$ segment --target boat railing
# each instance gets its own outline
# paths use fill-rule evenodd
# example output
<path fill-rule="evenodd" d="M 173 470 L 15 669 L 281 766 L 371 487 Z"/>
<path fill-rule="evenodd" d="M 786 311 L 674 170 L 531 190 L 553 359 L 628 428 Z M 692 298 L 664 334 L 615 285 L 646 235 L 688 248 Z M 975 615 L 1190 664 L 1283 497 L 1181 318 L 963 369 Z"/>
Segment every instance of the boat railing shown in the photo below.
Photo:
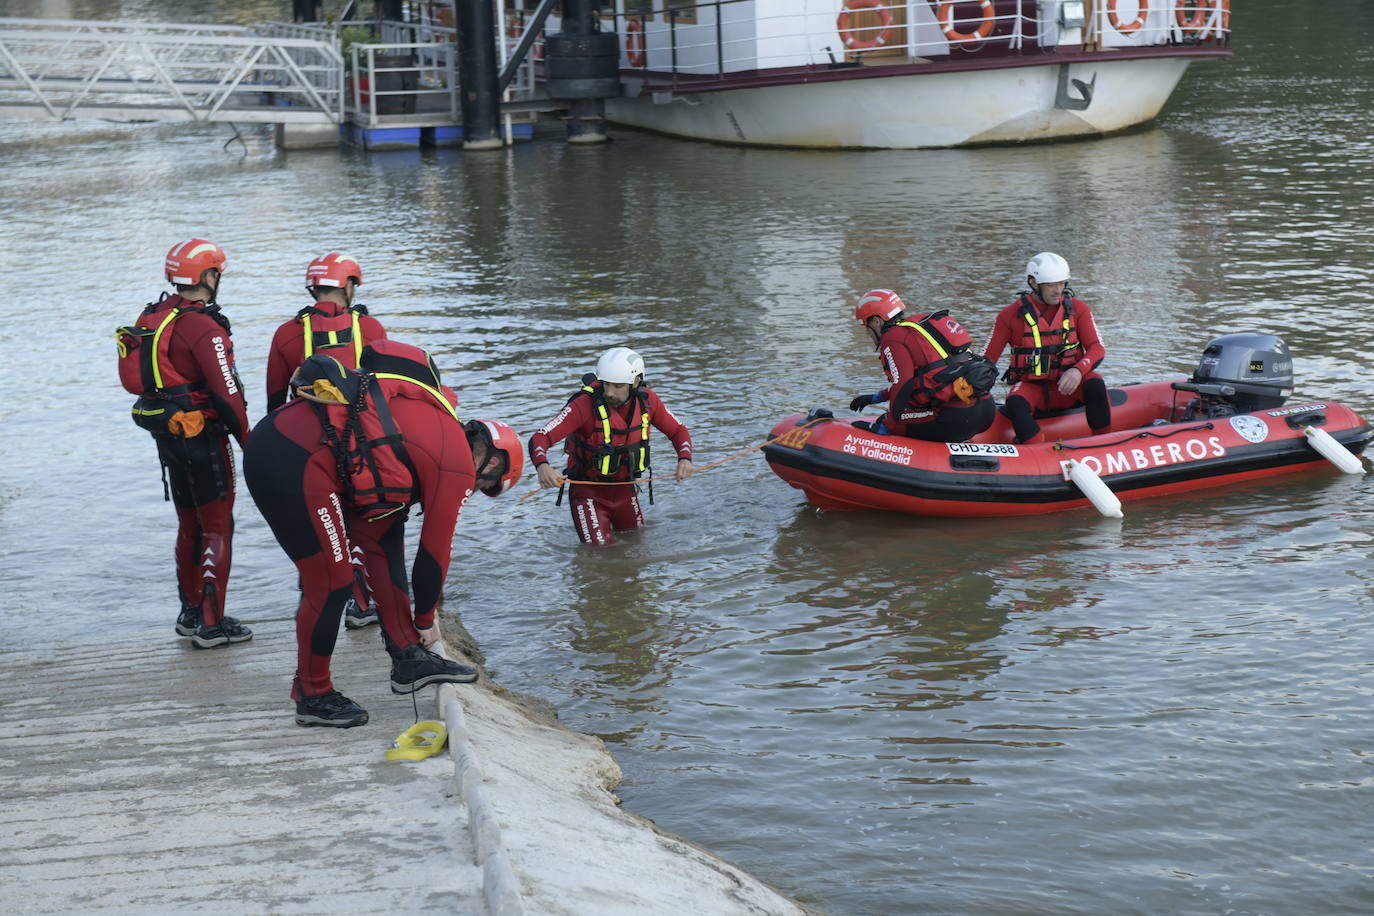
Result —
<path fill-rule="evenodd" d="M 610 13 L 608 25 L 621 35 L 621 69 L 655 76 L 718 77 L 776 68 L 837 68 L 932 62 L 965 56 L 994 57 L 1037 55 L 1066 50 L 1099 50 L 1228 43 L 1230 0 L 1111 0 L 1090 4 L 1073 0 L 964 0 L 955 3 L 932 0 L 735 0 L 666 0 L 657 11 L 650 0 L 626 0 L 623 12 Z"/>

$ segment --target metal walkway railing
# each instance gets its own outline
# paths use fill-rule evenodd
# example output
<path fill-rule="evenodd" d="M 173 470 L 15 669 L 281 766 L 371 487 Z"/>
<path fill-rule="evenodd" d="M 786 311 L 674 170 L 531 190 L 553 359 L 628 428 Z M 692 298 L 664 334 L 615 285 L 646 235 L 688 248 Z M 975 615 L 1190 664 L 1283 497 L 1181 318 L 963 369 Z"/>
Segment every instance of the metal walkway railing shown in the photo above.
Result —
<path fill-rule="evenodd" d="M 157 120 L 337 124 L 343 119 L 343 63 L 337 41 L 322 30 L 313 37 L 267 37 L 242 27 L 213 25 L 0 18 L 0 116 L 46 119 L 99 118 L 118 120 Z"/>

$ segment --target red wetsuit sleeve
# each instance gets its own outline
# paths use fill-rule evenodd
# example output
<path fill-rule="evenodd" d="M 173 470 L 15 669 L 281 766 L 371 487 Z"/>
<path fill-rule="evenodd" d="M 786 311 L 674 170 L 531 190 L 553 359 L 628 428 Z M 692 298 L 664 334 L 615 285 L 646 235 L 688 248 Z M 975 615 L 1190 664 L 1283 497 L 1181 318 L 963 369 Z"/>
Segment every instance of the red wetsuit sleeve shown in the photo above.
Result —
<path fill-rule="evenodd" d="M 452 554 L 452 541 L 461 510 L 474 489 L 475 471 L 468 440 L 462 427 L 436 405 L 415 399 L 397 397 L 389 400 L 393 416 L 405 439 L 405 446 L 416 475 L 423 512 L 419 543 L 412 571 L 415 626 L 424 629 L 433 625 L 435 610 L 441 598 Z"/>
<path fill-rule="evenodd" d="M 288 398 L 290 378 L 300 363 L 299 357 L 303 354 L 303 329 L 299 322 L 293 319 L 280 325 L 274 335 L 269 353 L 266 374 L 266 410 L 270 412 L 285 403 Z"/>
<path fill-rule="evenodd" d="M 186 376 L 193 378 L 199 375 L 205 382 L 211 410 L 215 417 L 242 445 L 248 433 L 246 398 L 235 367 L 232 343 L 229 333 L 214 319 L 200 313 L 189 313 L 176 320 L 175 327 L 176 339 L 182 346 L 174 349 L 173 359 L 177 359 L 177 352 L 188 354 L 196 366 Z M 178 365 L 179 370 L 186 372 L 186 368 Z"/>
<path fill-rule="evenodd" d="M 882 400 L 889 401 L 898 394 L 903 386 L 914 378 L 916 367 L 905 341 L 898 338 L 904 336 L 890 331 L 882 336 L 879 351 L 885 374 L 889 381 L 889 386 L 881 392 Z M 894 414 L 901 405 L 892 405 Z"/>
<path fill-rule="evenodd" d="M 1083 348 L 1084 356 L 1075 366 L 1085 375 L 1095 369 L 1105 358 L 1105 351 L 1090 308 L 1080 300 L 1074 299 L 1074 322 L 1080 344 Z"/>
<path fill-rule="evenodd" d="M 532 464 L 536 467 L 549 461 L 548 450 L 569 435 L 585 427 L 588 435 L 591 431 L 591 423 L 593 418 L 590 398 L 578 396 L 568 404 L 553 418 L 541 427 L 530 437 L 528 449 Z"/>
<path fill-rule="evenodd" d="M 991 335 L 983 349 L 983 355 L 995 365 L 1013 337 L 1014 324 L 1019 307 L 1019 301 L 1003 309 L 998 315 Z"/>
<path fill-rule="evenodd" d="M 690 432 L 687 427 L 678 420 L 654 392 L 646 389 L 649 400 L 650 421 L 653 426 L 671 440 L 678 459 L 692 460 L 693 454 Z"/>

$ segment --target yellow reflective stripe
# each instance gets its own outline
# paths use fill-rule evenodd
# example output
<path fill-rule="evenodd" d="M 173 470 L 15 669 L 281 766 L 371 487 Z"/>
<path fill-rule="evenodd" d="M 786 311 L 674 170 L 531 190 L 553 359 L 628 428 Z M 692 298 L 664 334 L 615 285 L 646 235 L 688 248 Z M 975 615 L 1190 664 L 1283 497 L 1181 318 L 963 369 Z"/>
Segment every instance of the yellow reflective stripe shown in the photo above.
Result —
<path fill-rule="evenodd" d="M 352 340 L 354 345 L 355 355 L 355 365 L 361 366 L 362 344 L 362 337 L 360 330 L 358 314 L 355 312 L 350 312 L 351 316 Z M 443 399 L 447 405 L 446 399 Z"/>
<path fill-rule="evenodd" d="M 1043 375 L 1041 347 L 1042 349 L 1042 340 L 1037 322 L 1028 314 L 1024 316 L 1031 329 L 1033 337 L 1035 349 L 1035 353 L 1031 360 L 1030 375 Z"/>
<path fill-rule="evenodd" d="M 169 314 L 160 324 L 154 334 L 152 344 L 153 348 L 152 357 L 152 364 L 155 388 L 162 390 L 163 386 L 159 354 L 161 337 L 171 322 L 181 314 L 180 308 L 173 308 Z"/>
<path fill-rule="evenodd" d="M 641 441 L 639 445 L 639 471 L 644 472 L 646 465 L 647 449 L 646 445 L 648 440 L 650 419 L 648 410 L 644 408 L 642 401 L 641 403 L 641 412 L 642 416 L 641 427 Z"/>
<path fill-rule="evenodd" d="M 598 410 L 601 418 L 604 444 L 607 448 L 613 447 L 611 427 L 608 411 L 603 403 L 598 405 Z M 610 476 L 611 455 L 607 454 L 602 457 L 600 473 L 604 476 Z"/>
<path fill-rule="evenodd" d="M 929 332 L 918 323 L 912 322 L 898 322 L 899 326 L 903 326 L 912 328 L 919 332 L 932 346 L 941 358 L 946 358 L 950 355 L 944 350 Z"/>
<path fill-rule="evenodd" d="M 313 353 L 313 335 L 311 327 L 311 317 L 308 312 L 302 319 L 304 334 L 304 359 L 308 359 Z"/>
<path fill-rule="evenodd" d="M 431 386 L 407 376 L 388 373 L 375 373 L 375 377 L 379 379 L 387 379 L 404 381 L 418 386 L 428 393 L 457 421 L 459 418 L 456 409 L 441 392 Z"/>

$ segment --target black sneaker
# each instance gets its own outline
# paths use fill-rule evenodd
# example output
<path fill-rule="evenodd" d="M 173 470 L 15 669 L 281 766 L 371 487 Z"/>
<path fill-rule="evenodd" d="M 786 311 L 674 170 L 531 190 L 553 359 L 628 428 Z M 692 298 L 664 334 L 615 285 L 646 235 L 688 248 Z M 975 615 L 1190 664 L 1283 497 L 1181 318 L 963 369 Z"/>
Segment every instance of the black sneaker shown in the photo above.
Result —
<path fill-rule="evenodd" d="M 175 625 L 175 631 L 179 636 L 192 637 L 200 626 L 201 616 L 201 610 L 199 606 L 183 606 Z M 239 619 L 226 615 L 222 619 L 224 625 L 235 626 L 239 624 Z"/>
<path fill-rule="evenodd" d="M 178 635 L 184 637 L 190 637 L 194 635 L 200 624 L 201 616 L 201 610 L 199 606 L 191 606 L 183 605 L 175 623 L 175 630 Z"/>
<path fill-rule="evenodd" d="M 320 726 L 342 728 L 349 728 L 367 724 L 369 717 L 367 711 L 351 700 L 335 690 L 323 695 L 303 698 L 296 703 L 295 723 L 301 726 Z"/>
<path fill-rule="evenodd" d="M 360 608 L 355 598 L 350 598 L 344 608 L 344 622 L 347 629 L 359 629 L 379 622 L 379 615 L 376 603 L 369 602 L 367 608 Z"/>
<path fill-rule="evenodd" d="M 225 617 L 220 625 L 211 627 L 203 625 L 198 626 L 191 638 L 192 644 L 196 649 L 208 649 L 230 644 L 244 642 L 252 639 L 253 633 L 249 627 L 238 624 L 234 618 Z"/>
<path fill-rule="evenodd" d="M 416 643 L 399 651 L 393 658 L 391 673 L 391 688 L 393 693 L 402 694 L 413 693 L 432 683 L 470 683 L 476 681 L 479 675 L 476 669 L 443 658 Z"/>

